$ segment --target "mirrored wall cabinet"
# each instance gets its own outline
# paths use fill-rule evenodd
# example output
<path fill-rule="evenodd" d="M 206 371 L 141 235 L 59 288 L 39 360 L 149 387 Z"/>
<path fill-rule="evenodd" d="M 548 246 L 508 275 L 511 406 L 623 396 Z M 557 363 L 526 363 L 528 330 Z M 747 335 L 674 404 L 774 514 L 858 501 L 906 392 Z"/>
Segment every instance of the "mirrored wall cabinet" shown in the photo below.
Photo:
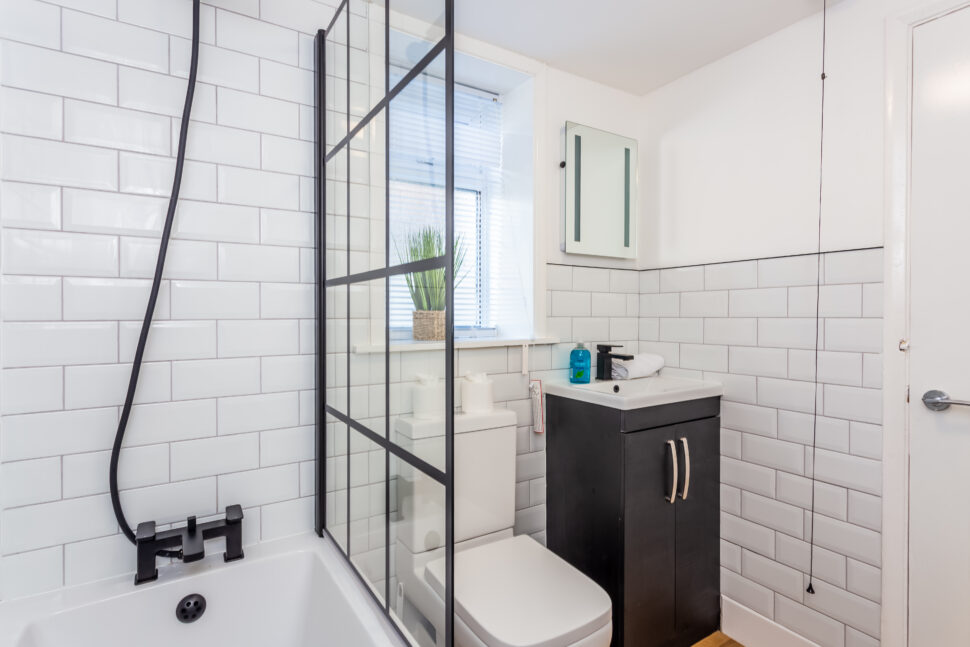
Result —
<path fill-rule="evenodd" d="M 566 174 L 565 217 L 565 239 L 564 250 L 568 253 L 619 258 L 635 258 L 637 254 L 637 175 L 638 153 L 636 140 L 567 121 L 565 128 L 566 154 L 564 169 Z"/>

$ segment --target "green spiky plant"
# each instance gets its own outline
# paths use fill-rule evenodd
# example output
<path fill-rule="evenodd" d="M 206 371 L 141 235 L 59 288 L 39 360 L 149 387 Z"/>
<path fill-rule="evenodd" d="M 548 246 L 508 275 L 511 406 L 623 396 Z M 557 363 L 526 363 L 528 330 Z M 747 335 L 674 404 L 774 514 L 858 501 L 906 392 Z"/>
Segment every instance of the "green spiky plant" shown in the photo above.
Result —
<path fill-rule="evenodd" d="M 445 268 L 420 272 L 408 273 L 405 278 L 415 309 L 419 311 L 444 311 L 446 304 L 446 283 Z M 445 244 L 444 237 L 440 229 L 430 226 L 409 233 L 404 237 L 403 249 L 398 247 L 398 254 L 403 264 L 439 257 L 445 255 Z M 465 250 L 459 235 L 454 242 L 454 266 L 455 286 L 457 287 L 464 277 L 461 271 L 465 258 Z"/>

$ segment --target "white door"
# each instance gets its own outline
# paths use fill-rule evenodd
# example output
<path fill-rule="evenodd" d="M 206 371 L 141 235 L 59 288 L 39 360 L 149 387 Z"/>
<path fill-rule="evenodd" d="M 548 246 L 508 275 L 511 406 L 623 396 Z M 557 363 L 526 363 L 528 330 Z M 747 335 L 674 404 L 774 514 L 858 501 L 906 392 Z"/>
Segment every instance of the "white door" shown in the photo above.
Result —
<path fill-rule="evenodd" d="M 913 45 L 913 100 L 910 232 L 910 398 L 909 413 L 910 445 L 910 647 L 970 646 L 970 406 L 951 406 L 944 411 L 932 411 L 921 402 L 924 392 L 940 389 L 954 399 L 970 400 L 970 7 L 915 27 Z"/>

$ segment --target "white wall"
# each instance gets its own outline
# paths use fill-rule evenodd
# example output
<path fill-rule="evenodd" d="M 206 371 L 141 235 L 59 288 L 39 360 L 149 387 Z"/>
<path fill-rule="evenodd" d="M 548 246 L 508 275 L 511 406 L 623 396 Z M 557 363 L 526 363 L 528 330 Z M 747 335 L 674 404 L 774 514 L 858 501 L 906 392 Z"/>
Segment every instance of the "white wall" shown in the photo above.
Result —
<path fill-rule="evenodd" d="M 816 14 L 645 96 L 643 104 L 643 148 L 641 152 L 641 267 L 652 268 L 813 252 L 817 244 L 821 14 Z M 925 1 L 844 0 L 829 8 L 826 97 L 823 250 L 851 249 L 882 245 L 884 86 L 884 17 L 902 5 Z"/>
<path fill-rule="evenodd" d="M 565 171 L 558 166 L 565 158 L 565 144 L 564 127 L 567 120 L 632 138 L 640 138 L 642 118 L 642 98 L 547 66 L 545 73 L 546 79 L 542 117 L 546 143 L 537 153 L 537 184 L 546 194 L 546 208 L 538 213 L 543 226 L 547 227 L 545 234 L 545 262 L 632 269 L 637 267 L 637 261 L 567 254 L 560 249 L 564 216 Z"/>
<path fill-rule="evenodd" d="M 534 120 L 533 142 L 534 194 L 534 273 L 535 337 L 550 336 L 564 341 L 573 340 L 572 330 L 562 327 L 563 319 L 555 323 L 546 319 L 555 315 L 549 309 L 549 291 L 563 289 L 555 287 L 557 278 L 550 274 L 548 263 L 622 269 L 637 269 L 638 261 L 568 254 L 560 250 L 563 234 L 565 175 L 559 165 L 565 158 L 564 128 L 566 121 L 573 121 L 623 135 L 636 138 L 641 131 L 643 98 L 616 89 L 551 67 L 535 60 L 459 34 L 456 38 L 456 48 L 462 52 L 528 75 L 532 77 Z M 605 340 L 605 336 L 584 336 L 587 341 L 594 338 Z M 600 322 L 607 321 L 608 314 L 603 314 Z"/>

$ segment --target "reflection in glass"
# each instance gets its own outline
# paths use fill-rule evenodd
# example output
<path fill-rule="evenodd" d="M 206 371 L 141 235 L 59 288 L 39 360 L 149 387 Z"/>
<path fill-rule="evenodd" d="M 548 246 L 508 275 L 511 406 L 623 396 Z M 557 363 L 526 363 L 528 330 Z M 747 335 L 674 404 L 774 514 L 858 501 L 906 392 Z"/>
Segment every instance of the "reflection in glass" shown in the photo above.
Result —
<path fill-rule="evenodd" d="M 439 470 L 445 471 L 445 436 L 446 430 L 445 409 L 445 369 L 446 351 L 442 350 L 413 351 L 393 354 L 399 356 L 399 371 L 392 372 L 390 390 L 389 433 L 393 442 Z"/>
<path fill-rule="evenodd" d="M 445 118 L 445 90 L 443 82 L 427 70 L 412 81 L 391 101 L 388 110 L 389 128 L 388 175 L 389 179 L 388 216 L 390 230 L 392 266 L 403 262 L 403 250 L 410 235 L 427 227 L 444 234 L 446 209 L 445 173 L 446 157 Z M 436 61 L 443 60 L 444 56 L 437 56 Z"/>
<path fill-rule="evenodd" d="M 352 562 L 380 600 L 385 598 L 386 565 L 385 560 L 386 536 L 386 451 L 352 428 L 350 441 L 349 466 L 350 486 L 349 509 L 350 533 L 350 556 Z"/>
<path fill-rule="evenodd" d="M 344 148 L 336 153 L 326 165 L 326 180 L 325 186 L 326 198 L 324 215 L 326 243 L 326 279 L 340 277 L 348 275 L 348 176 L 348 150 Z"/>
<path fill-rule="evenodd" d="M 348 357 L 347 334 L 348 327 L 347 310 L 348 287 L 345 285 L 326 288 L 325 351 L 326 389 L 325 404 L 344 414 L 348 414 L 347 367 Z"/>
<path fill-rule="evenodd" d="M 324 42 L 324 75 L 326 108 L 325 117 L 326 132 L 325 137 L 325 152 L 329 153 L 348 133 L 347 52 L 346 38 L 348 25 L 346 12 L 342 10 L 336 19 Z"/>
<path fill-rule="evenodd" d="M 386 387 L 385 356 L 382 347 L 384 343 L 385 279 L 380 279 L 350 285 L 350 316 L 349 321 L 352 352 L 349 357 L 350 367 L 350 414 L 352 418 L 380 436 L 386 437 L 385 401 L 387 396 Z M 381 352 L 369 352 L 380 347 Z"/>
<path fill-rule="evenodd" d="M 347 485 L 348 443 L 348 428 L 346 424 L 334 422 L 332 417 L 328 416 L 326 439 L 326 489 L 326 527 L 346 555 L 347 551 L 348 507 Z"/>
<path fill-rule="evenodd" d="M 384 1 L 358 0 L 349 0 L 350 13 L 349 68 L 350 92 L 349 101 L 350 127 L 353 128 L 385 95 L 385 5 Z"/>
<path fill-rule="evenodd" d="M 385 111 L 380 111 L 351 139 L 349 152 L 350 196 L 350 257 L 351 274 L 385 267 L 386 261 L 386 177 L 386 130 Z"/>
<path fill-rule="evenodd" d="M 445 606 L 439 590 L 436 594 L 425 578 L 425 565 L 445 559 L 445 487 L 392 455 L 390 477 L 391 499 L 394 509 L 391 515 L 390 537 L 394 567 L 392 579 L 392 592 L 399 592 L 403 583 L 403 595 L 397 595 L 391 606 L 392 612 L 422 646 L 439 644 L 444 631 Z"/>
<path fill-rule="evenodd" d="M 389 57 L 392 68 L 391 75 L 391 88 L 429 52 L 445 35 L 445 0 L 392 0 L 390 16 L 389 47 Z"/>

